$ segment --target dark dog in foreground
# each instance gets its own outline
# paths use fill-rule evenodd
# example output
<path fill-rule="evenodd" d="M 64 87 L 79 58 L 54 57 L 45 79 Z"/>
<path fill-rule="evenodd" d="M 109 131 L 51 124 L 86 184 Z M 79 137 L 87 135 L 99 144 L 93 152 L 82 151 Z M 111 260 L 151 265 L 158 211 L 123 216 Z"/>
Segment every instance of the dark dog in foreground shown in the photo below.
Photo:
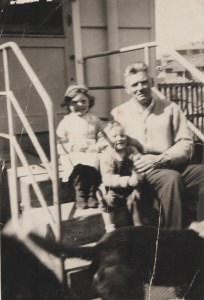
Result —
<path fill-rule="evenodd" d="M 1 238 L 1 294 L 2 300 L 64 300 L 71 299 L 68 288 L 60 283 L 52 271 L 45 266 L 24 244 L 22 240 L 18 240 L 13 236 L 7 236 L 3 234 Z"/>
<path fill-rule="evenodd" d="M 103 299 L 116 300 L 144 299 L 144 284 L 150 282 L 153 278 L 153 285 L 175 286 L 180 287 L 177 292 L 177 296 L 183 299 L 204 300 L 204 239 L 199 236 L 194 230 L 166 230 L 162 229 L 158 231 L 156 227 L 125 227 L 104 235 L 95 247 L 72 247 L 43 239 L 35 234 L 31 233 L 30 236 L 35 242 L 49 251 L 53 254 L 58 256 L 62 255 L 66 257 L 78 257 L 92 261 L 89 272 L 99 294 Z"/>

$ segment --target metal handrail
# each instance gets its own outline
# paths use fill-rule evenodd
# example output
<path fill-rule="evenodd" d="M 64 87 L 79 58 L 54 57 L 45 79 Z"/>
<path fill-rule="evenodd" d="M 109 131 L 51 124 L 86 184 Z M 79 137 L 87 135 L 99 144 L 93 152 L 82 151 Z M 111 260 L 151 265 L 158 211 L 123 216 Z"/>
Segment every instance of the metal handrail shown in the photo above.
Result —
<path fill-rule="evenodd" d="M 0 92 L 0 96 L 5 96 L 9 97 L 9 98 L 19 117 L 21 121 L 29 136 L 35 145 L 36 150 L 44 166 L 50 177 L 51 178 L 53 178 L 53 175 L 51 170 L 50 163 L 38 140 L 23 111 L 19 105 L 17 100 L 12 91 L 8 91 L 10 92 Z"/>
<path fill-rule="evenodd" d="M 130 46 L 128 47 L 124 47 L 117 50 L 101 52 L 99 53 L 87 56 L 84 57 L 84 60 L 86 60 L 94 58 L 106 56 L 118 54 L 126 52 L 129 52 L 142 49 L 148 47 L 148 48 L 155 47 L 159 45 L 155 40 L 154 42 L 150 42 L 137 45 Z"/>
<path fill-rule="evenodd" d="M 144 49 L 144 50 L 148 48 L 148 49 L 154 47 L 159 47 L 163 48 L 163 50 L 170 54 L 180 63 L 197 78 L 202 82 L 204 83 L 204 75 L 195 67 L 189 62 L 181 55 L 175 50 L 170 47 L 171 46 L 167 46 L 157 43 L 159 42 L 153 41 L 155 42 L 150 42 L 137 45 L 133 45 L 128 47 L 124 47 L 117 50 L 110 51 L 106 51 L 84 57 L 84 61 L 88 60 L 89 59 L 95 58 L 112 55 L 128 52 L 134 51 L 137 50 Z"/>
<path fill-rule="evenodd" d="M 57 155 L 56 146 L 55 127 L 55 123 L 53 109 L 53 104 L 48 94 L 41 83 L 25 57 L 16 43 L 12 42 L 8 42 L 0 46 L 0 51 L 3 51 L 3 57 L 5 76 L 5 86 L 6 90 L 5 93 L 0 93 L 3 94 L 7 97 L 7 107 L 9 114 L 8 116 L 9 120 L 9 134 L 13 137 L 13 130 L 12 113 L 9 102 L 12 102 L 20 117 L 27 126 L 26 118 L 18 103 L 12 95 L 10 89 L 9 75 L 9 71 L 7 53 L 7 49 L 11 49 L 17 58 L 39 95 L 44 104 L 47 113 L 49 134 L 50 144 L 50 151 L 51 159 L 50 164 L 43 150 L 35 137 L 28 126 L 28 133 L 32 142 L 44 164 L 51 178 L 52 182 L 53 199 L 53 203 L 57 209 L 56 215 L 57 214 L 56 222 L 57 230 L 55 230 L 56 235 L 56 239 L 59 240 L 61 235 L 60 214 L 61 214 L 60 209 L 58 193 L 58 172 Z M 14 146 L 11 141 L 11 151 L 12 155 L 11 162 L 11 167 L 13 167 L 14 176 L 16 177 L 16 172 L 15 155 L 13 151 Z M 13 214 L 16 219 L 18 214 L 18 213 Z"/>
<path fill-rule="evenodd" d="M 176 60 L 181 64 L 183 65 L 185 69 L 186 69 L 190 72 L 199 80 L 203 83 L 204 83 L 204 74 L 203 74 L 187 60 L 180 54 L 175 50 L 170 47 L 169 47 L 162 45 L 161 47 Z"/>
<path fill-rule="evenodd" d="M 6 138 L 7 139 L 11 141 L 18 156 L 23 166 L 28 172 L 28 176 L 35 192 L 41 205 L 44 210 L 45 214 L 47 217 L 52 229 L 55 235 L 56 234 L 57 235 L 56 223 L 53 217 L 52 213 L 46 203 L 45 199 L 37 182 L 33 173 L 32 172 L 28 162 L 22 150 L 17 141 L 16 137 L 6 134 L 0 133 L 0 137 Z"/>

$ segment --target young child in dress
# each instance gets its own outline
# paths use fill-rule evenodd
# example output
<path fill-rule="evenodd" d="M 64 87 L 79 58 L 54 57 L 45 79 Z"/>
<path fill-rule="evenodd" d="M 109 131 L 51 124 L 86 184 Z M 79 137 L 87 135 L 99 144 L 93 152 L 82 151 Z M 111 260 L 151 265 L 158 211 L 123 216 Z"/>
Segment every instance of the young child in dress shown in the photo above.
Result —
<path fill-rule="evenodd" d="M 140 225 L 140 222 L 137 210 L 136 200 L 140 197 L 139 191 L 138 191 L 140 180 L 142 180 L 142 176 L 137 174 L 134 168 L 134 160 L 140 155 L 135 147 L 129 146 L 127 144 L 127 137 L 123 128 L 117 121 L 111 121 L 105 127 L 102 132 L 109 144 L 109 147 L 101 154 L 100 161 L 100 170 L 102 178 L 102 183 L 100 187 L 101 201 L 103 205 L 103 210 L 108 212 L 105 222 L 107 226 L 106 230 L 110 231 L 117 227 L 132 225 Z"/>
<path fill-rule="evenodd" d="M 65 94 L 64 103 L 61 105 L 67 108 L 68 113 L 59 124 L 56 133 L 59 138 L 58 151 L 64 172 L 62 181 L 65 182 L 71 180 L 75 190 L 76 207 L 80 209 L 95 208 L 99 205 L 96 196 L 96 191 L 100 183 L 100 175 L 98 170 L 98 163 L 99 163 L 97 154 L 100 150 L 100 146 L 97 142 L 97 136 L 103 127 L 99 118 L 89 112 L 90 108 L 94 106 L 94 97 L 89 92 L 86 86 L 79 84 L 71 84 L 68 88 Z"/>

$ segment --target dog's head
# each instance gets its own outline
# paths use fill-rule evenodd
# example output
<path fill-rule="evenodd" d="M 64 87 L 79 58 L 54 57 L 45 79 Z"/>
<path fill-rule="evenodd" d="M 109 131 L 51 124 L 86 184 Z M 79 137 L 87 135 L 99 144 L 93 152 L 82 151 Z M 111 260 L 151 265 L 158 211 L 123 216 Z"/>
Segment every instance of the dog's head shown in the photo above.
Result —
<path fill-rule="evenodd" d="M 107 265 L 105 268 L 104 264 L 101 265 L 97 272 L 94 276 L 94 284 L 100 296 L 101 295 L 102 296 L 104 300 L 109 300 L 130 299 L 131 297 L 133 295 L 130 295 L 130 298 L 128 296 L 131 289 L 132 291 L 132 283 L 134 276 L 134 270 L 126 265 L 127 264 L 117 263 L 119 264 Z"/>

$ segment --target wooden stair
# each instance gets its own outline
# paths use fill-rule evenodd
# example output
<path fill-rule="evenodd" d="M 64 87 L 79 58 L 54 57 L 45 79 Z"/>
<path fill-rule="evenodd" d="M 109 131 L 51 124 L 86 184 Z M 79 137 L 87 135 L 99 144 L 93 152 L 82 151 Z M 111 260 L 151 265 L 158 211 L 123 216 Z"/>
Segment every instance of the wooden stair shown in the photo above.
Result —
<path fill-rule="evenodd" d="M 76 209 L 74 202 L 60 203 L 61 210 L 62 242 L 64 242 L 71 246 L 81 246 L 86 245 L 93 247 L 105 232 L 105 227 L 101 211 L 100 209 L 91 209 L 91 208 L 83 210 Z M 33 230 L 46 238 L 54 238 L 53 233 L 49 225 L 49 221 L 46 216 L 42 207 L 39 207 L 36 197 L 32 190 L 30 180 L 23 167 L 17 167 L 17 175 L 20 189 L 21 209 L 22 219 L 32 224 Z M 69 287 L 74 296 L 74 299 L 94 299 L 98 297 L 96 292 L 88 276 L 87 270 L 91 262 L 77 258 L 69 258 L 64 261 L 64 269 Z M 51 186 L 49 183 L 49 177 L 45 169 L 40 165 L 32 165 L 31 168 L 36 180 L 42 189 L 43 193 L 48 204 L 49 209 L 54 216 L 55 213 L 55 208 L 50 201 L 51 190 Z M 61 167 L 59 170 L 59 177 L 63 176 Z M 8 175 L 11 179 L 12 175 L 10 170 L 8 170 Z"/>
<path fill-rule="evenodd" d="M 86 246 L 93 247 L 100 238 L 105 232 L 105 228 L 103 220 L 102 215 L 99 209 L 95 209 L 77 210 L 74 209 L 75 203 L 71 202 L 72 203 L 61 204 L 62 226 L 62 241 L 67 244 L 71 246 Z M 67 258 L 64 262 L 64 270 L 66 274 L 67 282 L 70 290 L 75 300 L 94 299 L 98 298 L 97 293 L 89 278 L 87 270 L 91 262 L 83 259 L 77 258 Z M 44 235 L 48 237 L 52 235 L 50 227 L 47 227 L 44 219 L 44 226 L 42 227 L 43 212 L 41 208 L 31 208 L 32 216 L 36 221 L 36 225 L 39 226 L 41 219 L 41 231 L 43 227 Z M 55 208 L 50 207 L 50 211 Z"/>

